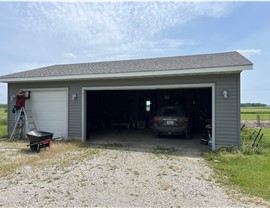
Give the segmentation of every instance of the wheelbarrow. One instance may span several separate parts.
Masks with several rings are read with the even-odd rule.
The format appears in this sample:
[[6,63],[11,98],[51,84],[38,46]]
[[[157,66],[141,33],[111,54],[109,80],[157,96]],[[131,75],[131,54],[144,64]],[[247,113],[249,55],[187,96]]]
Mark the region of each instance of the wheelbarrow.
[[30,144],[26,146],[29,146],[31,150],[38,152],[39,152],[41,148],[51,147],[49,146],[51,145],[53,140],[59,139],[63,139],[61,138],[63,137],[53,138],[53,133],[49,132],[33,130],[33,131],[28,132],[26,135],[28,138],[30,142]]

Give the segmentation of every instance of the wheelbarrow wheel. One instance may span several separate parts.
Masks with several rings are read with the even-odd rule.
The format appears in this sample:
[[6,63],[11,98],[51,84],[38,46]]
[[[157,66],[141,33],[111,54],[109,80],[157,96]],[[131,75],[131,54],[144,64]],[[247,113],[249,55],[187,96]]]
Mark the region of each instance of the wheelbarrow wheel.
[[39,144],[32,145],[33,143],[34,142],[30,142],[30,147],[32,151],[34,151],[39,152],[40,150]]

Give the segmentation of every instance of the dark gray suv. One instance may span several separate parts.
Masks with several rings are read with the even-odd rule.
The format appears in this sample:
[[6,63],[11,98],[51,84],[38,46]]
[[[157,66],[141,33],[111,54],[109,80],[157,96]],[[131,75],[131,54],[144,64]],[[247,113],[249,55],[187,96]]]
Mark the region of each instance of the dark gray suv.
[[189,116],[188,118],[186,111],[180,106],[164,106],[159,109],[156,116],[153,119],[153,126],[154,134],[157,138],[163,135],[185,135],[186,138],[191,138],[192,134],[191,133],[191,121]]

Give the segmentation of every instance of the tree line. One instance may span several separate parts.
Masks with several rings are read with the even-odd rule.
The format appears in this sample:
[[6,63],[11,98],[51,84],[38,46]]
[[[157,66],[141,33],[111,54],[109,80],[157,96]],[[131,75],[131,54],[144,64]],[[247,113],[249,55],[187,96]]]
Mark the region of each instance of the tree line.
[[241,103],[241,107],[267,107],[267,104],[259,103]]

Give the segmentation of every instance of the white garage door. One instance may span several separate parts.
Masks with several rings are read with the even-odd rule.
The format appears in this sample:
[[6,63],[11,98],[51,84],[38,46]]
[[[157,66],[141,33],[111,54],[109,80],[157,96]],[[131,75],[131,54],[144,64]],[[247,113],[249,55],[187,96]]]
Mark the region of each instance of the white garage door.
[[32,115],[35,122],[36,126],[39,131],[46,131],[54,133],[54,137],[63,137],[67,138],[68,134],[68,103],[67,90],[59,89],[52,90],[31,90],[31,99],[26,103],[32,110]]

